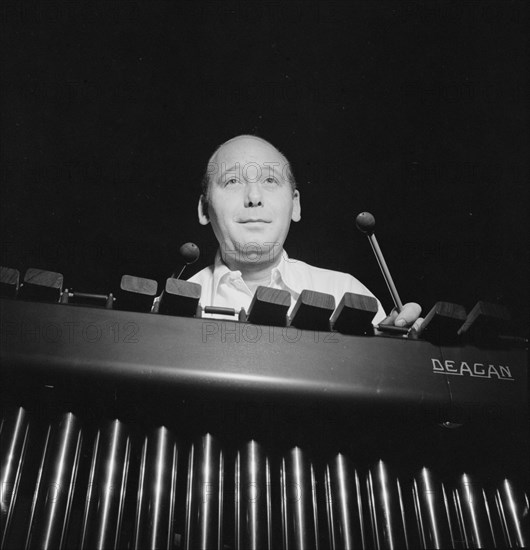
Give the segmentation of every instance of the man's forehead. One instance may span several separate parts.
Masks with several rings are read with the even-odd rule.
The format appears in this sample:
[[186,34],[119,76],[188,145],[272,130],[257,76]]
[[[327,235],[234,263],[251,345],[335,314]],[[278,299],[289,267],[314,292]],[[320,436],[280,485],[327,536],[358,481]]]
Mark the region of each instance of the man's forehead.
[[209,162],[224,165],[239,163],[254,162],[263,165],[283,165],[287,163],[286,158],[270,143],[260,138],[252,136],[239,136],[228,141],[221,145],[211,158]]

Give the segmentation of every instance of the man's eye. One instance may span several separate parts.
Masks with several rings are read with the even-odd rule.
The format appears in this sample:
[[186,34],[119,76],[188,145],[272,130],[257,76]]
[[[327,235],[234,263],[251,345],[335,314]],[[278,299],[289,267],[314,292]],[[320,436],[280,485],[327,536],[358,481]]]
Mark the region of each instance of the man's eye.
[[229,178],[225,183],[225,185],[232,185],[238,183],[238,180],[235,178]]
[[277,184],[278,182],[279,181],[275,178],[273,177],[269,177],[264,180],[266,184]]

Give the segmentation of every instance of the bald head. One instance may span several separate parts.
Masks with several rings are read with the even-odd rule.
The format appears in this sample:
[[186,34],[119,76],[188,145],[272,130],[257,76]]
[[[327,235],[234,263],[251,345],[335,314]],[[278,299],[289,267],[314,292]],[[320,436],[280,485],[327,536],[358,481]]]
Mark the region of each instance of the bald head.
[[[244,172],[252,177],[258,178],[260,170],[271,168],[279,169],[286,180],[291,186],[293,192],[296,190],[297,186],[290,164],[286,157],[275,147],[267,141],[257,136],[249,135],[239,135],[221,144],[209,159],[207,169],[201,182],[202,194],[207,201],[212,181],[230,164],[237,166],[239,170]],[[248,161],[243,165],[239,162],[238,158],[242,150],[249,151],[255,149],[259,149],[266,159],[264,167],[262,163],[258,164],[257,159]]]
[[[219,243],[223,260],[232,270],[237,269],[244,271],[266,267],[274,267],[279,261],[291,221],[298,221],[301,216],[300,195],[295,185],[288,161],[282,153],[267,141],[254,136],[242,135],[227,141],[218,148],[210,159],[198,207],[199,222],[204,225],[210,224]],[[248,253],[249,246],[253,253]]]

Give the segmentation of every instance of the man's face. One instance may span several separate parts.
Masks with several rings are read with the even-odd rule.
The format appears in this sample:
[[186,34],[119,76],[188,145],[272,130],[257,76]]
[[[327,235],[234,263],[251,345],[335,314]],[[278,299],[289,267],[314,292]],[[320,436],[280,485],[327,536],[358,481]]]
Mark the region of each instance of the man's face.
[[291,220],[296,221],[300,220],[300,203],[298,190],[294,192],[286,176],[287,161],[272,145],[258,138],[243,136],[229,141],[220,148],[209,163],[210,185],[207,200],[207,213],[203,199],[199,205],[199,221],[204,224],[211,222],[213,230],[220,245],[222,257],[228,265],[242,263],[267,263],[278,259],[288,232]]

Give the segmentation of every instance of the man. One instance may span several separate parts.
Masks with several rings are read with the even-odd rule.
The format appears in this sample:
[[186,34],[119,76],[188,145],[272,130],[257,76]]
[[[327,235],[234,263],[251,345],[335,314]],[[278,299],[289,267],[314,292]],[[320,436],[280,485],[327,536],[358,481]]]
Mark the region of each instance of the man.
[[[315,267],[288,257],[283,247],[291,222],[298,222],[301,218],[300,196],[288,161],[284,155],[268,142],[256,136],[244,135],[233,138],[221,145],[210,159],[198,207],[198,215],[201,225],[210,224],[220,245],[214,263],[188,280],[202,285],[201,305],[248,309],[257,286],[265,286],[289,291],[292,297],[292,308],[304,288],[334,295],[337,305],[345,292],[374,296],[367,288],[351,275]],[[374,324],[380,323],[410,326],[416,322],[415,328],[419,327],[421,309],[418,304],[407,303],[399,315],[395,311],[387,319],[380,303],[379,310],[374,319]]]

